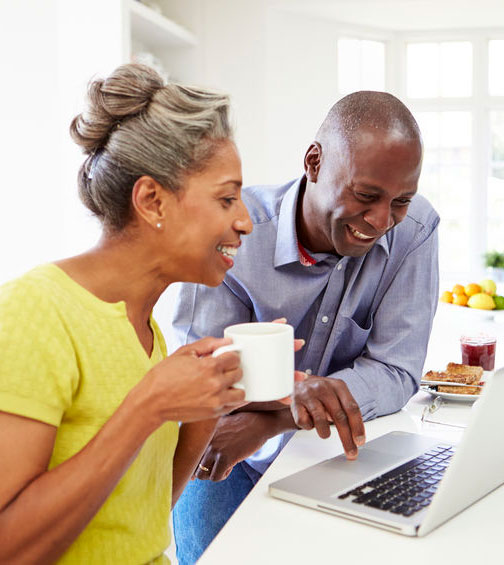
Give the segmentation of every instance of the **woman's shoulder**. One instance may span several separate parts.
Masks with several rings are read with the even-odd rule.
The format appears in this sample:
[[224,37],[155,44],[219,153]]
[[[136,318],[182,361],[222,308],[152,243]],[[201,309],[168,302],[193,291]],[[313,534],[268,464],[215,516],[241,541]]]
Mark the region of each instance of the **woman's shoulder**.
[[34,268],[22,275],[5,283],[0,286],[0,307],[3,309],[10,307],[17,307],[21,306],[28,307],[33,304],[40,307],[51,302],[58,293],[58,291],[61,287],[56,266],[52,264],[44,264]]

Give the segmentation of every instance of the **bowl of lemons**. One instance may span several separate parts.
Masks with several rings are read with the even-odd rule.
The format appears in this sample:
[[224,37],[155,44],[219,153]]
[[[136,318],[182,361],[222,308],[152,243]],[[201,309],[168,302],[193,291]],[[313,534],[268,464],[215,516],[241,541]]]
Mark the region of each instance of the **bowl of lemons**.
[[482,314],[493,314],[487,317],[495,317],[492,315],[498,311],[504,311],[504,296],[497,293],[497,286],[493,279],[485,279],[477,283],[471,282],[464,285],[460,284],[455,284],[451,290],[443,290],[440,295],[440,302],[448,305],[460,307],[474,311],[478,311]]

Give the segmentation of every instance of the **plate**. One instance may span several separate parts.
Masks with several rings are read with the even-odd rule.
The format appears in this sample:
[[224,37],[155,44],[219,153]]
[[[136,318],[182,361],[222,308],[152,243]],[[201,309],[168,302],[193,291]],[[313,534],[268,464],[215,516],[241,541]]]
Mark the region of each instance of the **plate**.
[[472,403],[480,397],[480,395],[470,395],[458,394],[452,393],[438,392],[429,388],[429,387],[425,385],[421,385],[419,389],[423,391],[434,397],[440,397],[446,400],[451,400],[459,402]]
[[455,316],[455,315],[464,317],[465,319],[478,320],[493,320],[501,322],[504,322],[504,310],[486,310],[466,307],[448,303],[439,302],[439,305],[445,312]]
[[432,385],[453,386],[457,387],[474,386],[481,387],[484,385],[476,384],[473,385],[471,384],[460,383],[448,381],[426,380],[422,379],[420,384],[423,385],[428,385],[428,386]]

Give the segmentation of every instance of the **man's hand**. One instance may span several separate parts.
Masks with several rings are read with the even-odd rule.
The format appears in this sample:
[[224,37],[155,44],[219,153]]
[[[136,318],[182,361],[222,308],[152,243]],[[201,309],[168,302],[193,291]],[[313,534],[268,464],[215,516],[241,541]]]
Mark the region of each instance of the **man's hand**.
[[365,444],[365,430],[360,410],[344,381],[332,378],[314,376],[296,383],[291,408],[292,415],[297,426],[308,431],[315,427],[319,436],[324,439],[330,436],[329,422],[334,422],[339,434],[347,459],[357,459],[358,451],[357,447]]
[[256,412],[244,412],[220,418],[213,437],[202,458],[194,474],[196,478],[204,480],[220,481],[228,477],[234,466],[256,452],[272,435],[272,424],[275,414]]

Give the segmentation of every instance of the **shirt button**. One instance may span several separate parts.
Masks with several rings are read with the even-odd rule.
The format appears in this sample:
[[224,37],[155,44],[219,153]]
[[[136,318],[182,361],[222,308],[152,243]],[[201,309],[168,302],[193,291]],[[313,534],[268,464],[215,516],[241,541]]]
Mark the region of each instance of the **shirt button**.
[[322,323],[326,324],[329,320],[329,317],[325,315],[321,318]]
[[306,369],[305,372],[307,375],[312,375],[312,370],[310,369]]
[[340,264],[337,265],[337,269],[339,272],[342,268],[342,265]]

